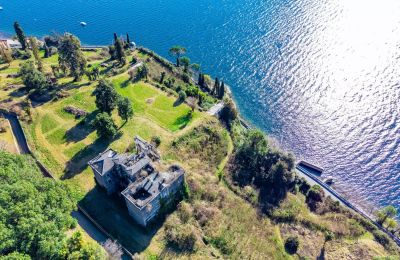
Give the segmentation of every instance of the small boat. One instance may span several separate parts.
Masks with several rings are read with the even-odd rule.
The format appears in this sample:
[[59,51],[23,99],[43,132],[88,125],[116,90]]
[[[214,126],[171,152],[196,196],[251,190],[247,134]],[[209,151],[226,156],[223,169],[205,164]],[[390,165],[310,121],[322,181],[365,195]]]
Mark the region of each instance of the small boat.
[[87,24],[86,22],[80,22],[80,25],[84,27],[88,25]]
[[328,184],[329,185],[333,185],[335,182],[333,178],[329,177],[325,179],[324,178],[324,183]]
[[4,7],[0,6],[0,11],[4,9],[2,8]]

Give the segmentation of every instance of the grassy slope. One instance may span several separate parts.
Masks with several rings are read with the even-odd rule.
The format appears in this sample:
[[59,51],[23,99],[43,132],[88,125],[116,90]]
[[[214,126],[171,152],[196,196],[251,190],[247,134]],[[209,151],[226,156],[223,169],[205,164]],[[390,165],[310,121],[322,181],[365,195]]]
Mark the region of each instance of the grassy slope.
[[0,124],[4,126],[2,127],[5,127],[6,131],[2,133],[0,133],[0,146],[2,146],[4,145],[5,150],[12,153],[18,153],[17,147],[16,147],[14,139],[10,126],[6,120],[1,118],[0,119]]
[[[79,84],[68,88],[69,97],[44,104],[33,109],[32,114],[33,120],[32,124],[24,124],[30,143],[36,154],[57,177],[75,186],[82,199],[80,203],[112,234],[123,242],[126,247],[140,252],[147,257],[157,255],[169,258],[194,258],[201,259],[226,254],[233,258],[273,259],[287,259],[292,257],[284,253],[283,240],[289,233],[297,232],[302,235],[301,256],[315,256],[321,251],[323,236],[321,232],[308,231],[302,226],[289,226],[282,224],[274,224],[267,218],[259,216],[255,208],[228,189],[223,183],[219,183],[215,174],[218,167],[225,164],[232,148],[230,137],[217,121],[208,117],[205,113],[195,112],[193,121],[189,123],[185,117],[189,109],[186,105],[175,105],[176,97],[171,96],[144,82],[133,84],[127,81],[128,75],[124,73],[111,78],[120,94],[128,97],[133,101],[135,112],[134,118],[124,125],[114,113],[114,117],[123,134],[116,140],[110,143],[98,141],[96,133],[91,131],[86,124],[78,124],[83,120],[78,120],[63,111],[64,106],[71,105],[84,109],[90,113],[89,119],[95,116],[94,98],[91,94],[95,85],[85,80]],[[109,146],[120,152],[124,152],[132,142],[133,135],[139,135],[148,140],[153,136],[157,135],[161,137],[162,142],[159,149],[166,164],[177,162],[183,165],[188,172],[187,179],[191,186],[194,198],[191,202],[191,207],[195,208],[204,202],[218,212],[215,217],[210,218],[205,226],[199,226],[194,216],[190,217],[201,235],[210,239],[224,239],[227,243],[223,246],[214,243],[202,244],[197,252],[191,255],[170,250],[165,243],[165,230],[163,225],[145,231],[136,225],[128,215],[124,203],[117,198],[111,198],[95,186],[93,175],[86,165],[87,161]],[[375,253],[371,255],[386,255],[386,251],[366,233],[358,239],[348,238],[330,242],[326,246],[328,259],[337,256],[353,257],[361,246]],[[292,195],[283,205],[281,209],[299,207],[299,216],[323,225],[335,225],[332,219],[325,220],[309,212],[305,206],[303,197]],[[7,99],[13,90],[3,90],[8,83],[20,84],[20,79],[7,79],[6,74],[15,72],[20,62],[15,60],[8,69],[0,70],[0,101]],[[210,127],[216,131],[221,138],[214,142],[206,138],[207,134],[199,129]],[[156,78],[163,69],[159,64],[149,61],[152,78]],[[49,70],[51,64],[56,64],[57,56],[45,60],[45,67]],[[84,53],[91,58],[91,63],[100,63],[96,53]],[[146,55],[136,53],[137,58],[148,60]],[[59,81],[67,84],[71,79],[66,78]],[[170,217],[176,216],[180,212],[175,212]],[[14,99],[23,100],[23,96]]]

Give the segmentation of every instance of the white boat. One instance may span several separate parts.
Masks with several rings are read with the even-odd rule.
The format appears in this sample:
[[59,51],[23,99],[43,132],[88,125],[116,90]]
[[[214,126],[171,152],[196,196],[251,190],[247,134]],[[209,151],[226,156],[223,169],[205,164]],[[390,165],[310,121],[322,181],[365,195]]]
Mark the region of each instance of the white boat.
[[87,26],[87,23],[85,22],[80,22],[80,25],[84,27],[85,26]]
[[0,11],[4,9],[2,8],[4,7],[0,6]]

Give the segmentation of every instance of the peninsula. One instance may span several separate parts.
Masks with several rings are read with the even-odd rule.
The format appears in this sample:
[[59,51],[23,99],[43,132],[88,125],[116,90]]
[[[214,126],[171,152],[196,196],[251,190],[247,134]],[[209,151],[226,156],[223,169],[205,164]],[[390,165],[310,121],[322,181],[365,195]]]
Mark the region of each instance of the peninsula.
[[[15,23],[17,42],[0,41],[0,108],[4,115],[17,116],[27,140],[30,155],[12,155],[19,151],[14,142],[11,129],[6,119],[0,119],[0,164],[0,181],[1,190],[11,194],[16,191],[30,190],[43,202],[34,207],[35,197],[11,196],[13,204],[0,203],[0,208],[6,212],[15,212],[14,216],[0,216],[0,256],[22,255],[27,258],[49,258],[106,259],[106,254],[117,259],[124,253],[136,259],[211,259],[215,258],[250,259],[398,259],[400,252],[394,241],[367,219],[326,195],[321,187],[311,184],[296,174],[296,162],[293,156],[273,146],[262,132],[256,129],[244,127],[228,89],[221,78],[213,79],[189,59],[190,51],[180,46],[172,46],[169,51],[174,63],[143,47],[137,47],[130,35],[111,34],[112,45],[101,48],[83,48],[78,38],[71,34],[45,36],[41,41],[33,37],[27,37],[20,25]],[[98,246],[68,213],[79,208],[109,237],[107,241],[100,242],[105,250]],[[39,236],[30,236],[35,228],[21,230],[21,221],[26,217],[33,223],[34,218],[16,210],[17,206],[26,208],[27,212],[39,212],[54,229],[52,241],[45,240],[46,226],[39,226],[36,231]],[[396,233],[392,212],[387,209],[380,212],[379,224]],[[40,176],[37,164],[52,176],[54,180]],[[63,223],[56,226],[53,216],[58,216]],[[171,195],[175,199],[165,200],[163,194]]]

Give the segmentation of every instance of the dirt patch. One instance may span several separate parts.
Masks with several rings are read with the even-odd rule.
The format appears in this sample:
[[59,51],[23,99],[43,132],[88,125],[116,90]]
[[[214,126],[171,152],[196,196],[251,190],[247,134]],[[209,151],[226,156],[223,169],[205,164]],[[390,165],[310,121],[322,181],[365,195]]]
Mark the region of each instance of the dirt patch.
[[146,101],[147,104],[152,104],[153,103],[155,99],[153,98],[150,98],[146,99]]
[[[380,245],[373,241],[368,241],[361,240],[353,242],[331,241],[326,243],[325,250],[325,256],[324,254],[325,259],[332,259],[330,260],[339,259],[347,259],[351,260],[362,259],[372,259],[377,256],[384,256],[384,249]],[[367,247],[365,243],[370,243]],[[373,243],[374,245],[370,244]]]

